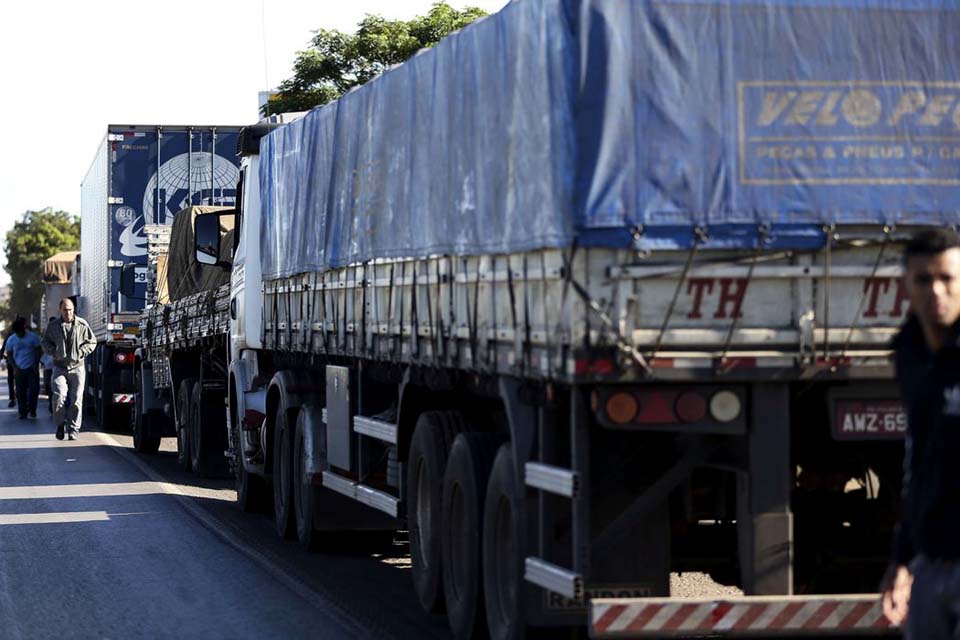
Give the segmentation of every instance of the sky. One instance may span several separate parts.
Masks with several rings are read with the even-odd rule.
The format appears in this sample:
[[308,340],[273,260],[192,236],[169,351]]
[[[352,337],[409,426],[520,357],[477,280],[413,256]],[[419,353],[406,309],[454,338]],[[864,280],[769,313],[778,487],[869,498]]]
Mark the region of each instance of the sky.
[[[314,29],[325,28],[352,32],[365,14],[378,14],[390,19],[406,19],[428,12],[433,0],[166,0],[162,3],[139,0],[51,0],[5,4],[0,32],[0,239],[26,211],[51,207],[80,215],[80,184],[110,123],[141,124],[245,125],[257,121],[257,94],[289,77],[297,51],[306,49]],[[478,6],[491,13],[501,9],[508,0],[447,0],[453,7]],[[10,282],[7,273],[0,270],[0,286]]]

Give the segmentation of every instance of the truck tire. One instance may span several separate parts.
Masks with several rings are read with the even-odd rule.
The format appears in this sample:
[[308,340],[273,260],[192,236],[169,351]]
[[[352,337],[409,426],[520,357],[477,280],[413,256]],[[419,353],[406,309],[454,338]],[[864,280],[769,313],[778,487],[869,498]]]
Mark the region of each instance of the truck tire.
[[241,459],[239,460],[235,479],[238,505],[243,512],[250,513],[266,513],[269,507],[271,495],[265,479],[246,470]]
[[194,384],[191,402],[191,420],[189,425],[191,466],[198,475],[205,478],[224,477],[228,474],[229,467],[224,453],[227,447],[224,398],[224,393],[219,390],[203,388],[202,381]]
[[440,612],[443,605],[440,540],[441,505],[443,479],[451,446],[456,436],[467,429],[465,420],[460,412],[446,411],[430,411],[419,415],[409,450],[407,489],[409,540],[412,562],[412,574],[415,590],[422,607],[429,612]]
[[177,451],[178,463],[181,469],[188,472],[193,470],[190,449],[190,436],[189,431],[193,388],[198,380],[193,378],[188,378],[181,381],[177,398],[177,422],[176,426],[177,434]]
[[513,640],[525,637],[526,631],[523,603],[523,566],[525,551],[524,515],[525,511],[523,488],[518,486],[511,447],[508,443],[501,446],[495,458],[488,482],[485,500],[482,537],[484,594],[487,616],[487,625],[490,638],[494,640]]
[[293,539],[296,534],[296,524],[294,520],[293,491],[294,474],[293,469],[292,434],[286,409],[278,404],[274,419],[273,472],[273,499],[276,530],[279,536],[284,539]]
[[481,537],[486,486],[494,458],[503,439],[499,434],[468,432],[457,436],[451,449],[444,477],[441,510],[441,549],[443,578],[442,582],[448,620],[455,638],[468,639],[484,637],[486,623],[483,600]]
[[292,483],[294,510],[294,517],[297,540],[301,547],[307,551],[315,551],[318,546],[319,535],[314,525],[315,515],[315,493],[317,489],[311,484],[306,482],[306,453],[304,431],[307,427],[303,418],[305,412],[300,410],[296,424],[293,457],[294,463]]
[[154,454],[158,451],[161,439],[152,429],[150,413],[143,410],[142,384],[142,377],[139,370],[135,375],[137,393],[135,399],[133,433],[133,442],[135,451],[144,454]]

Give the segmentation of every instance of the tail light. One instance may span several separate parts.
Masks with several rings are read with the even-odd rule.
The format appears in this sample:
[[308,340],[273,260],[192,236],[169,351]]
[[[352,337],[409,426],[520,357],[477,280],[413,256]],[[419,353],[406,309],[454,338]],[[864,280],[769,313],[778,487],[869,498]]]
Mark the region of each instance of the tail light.
[[714,393],[710,400],[709,407],[711,417],[716,421],[725,423],[730,422],[739,417],[742,409],[742,404],[738,396],[730,391],[725,390]]
[[114,358],[116,363],[121,364],[125,364],[132,361],[132,355],[122,352],[116,352]]
[[591,395],[590,404],[597,418],[607,426],[624,428],[648,426],[688,425],[699,428],[707,428],[711,425],[726,427],[743,418],[743,403],[740,396],[734,391],[729,389],[717,390],[706,387],[648,387],[641,386],[632,388],[620,387],[598,387]]
[[605,409],[608,419],[612,422],[619,425],[624,425],[633,421],[636,417],[639,411],[639,404],[636,398],[632,393],[626,392],[617,392],[610,395],[606,402]]
[[695,391],[686,391],[677,396],[674,407],[675,412],[680,421],[687,423],[691,423],[698,422],[704,419],[707,413],[707,402],[703,395]]

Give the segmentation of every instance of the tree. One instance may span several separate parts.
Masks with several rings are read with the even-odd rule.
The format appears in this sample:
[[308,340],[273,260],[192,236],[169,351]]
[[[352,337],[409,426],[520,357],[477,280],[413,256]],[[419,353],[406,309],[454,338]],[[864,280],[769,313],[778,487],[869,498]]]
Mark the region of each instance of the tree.
[[419,50],[434,45],[451,32],[460,29],[486,14],[483,10],[470,6],[459,11],[442,1],[434,4],[427,14],[408,20],[387,20],[380,16],[368,14],[359,24],[355,34],[346,34],[337,30],[317,29],[308,50],[298,52],[293,70],[294,76],[280,83],[277,94],[271,97],[263,109],[264,114],[303,111],[336,99],[355,86],[363,84],[395,64],[405,61]]
[[43,293],[43,265],[45,260],[57,252],[80,249],[80,220],[66,212],[48,208],[40,210],[28,210],[6,235],[5,246],[8,273],[11,279],[10,312],[29,318],[31,314],[38,314]]

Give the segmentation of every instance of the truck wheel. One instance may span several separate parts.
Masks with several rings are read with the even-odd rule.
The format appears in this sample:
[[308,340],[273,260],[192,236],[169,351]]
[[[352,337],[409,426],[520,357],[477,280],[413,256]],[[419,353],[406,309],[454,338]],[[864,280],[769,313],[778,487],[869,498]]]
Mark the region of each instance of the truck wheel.
[[242,511],[248,513],[259,513],[266,512],[270,501],[269,487],[263,478],[247,471],[243,465],[243,461],[239,459],[236,478],[237,503]]
[[191,467],[199,476],[208,478],[226,476],[228,469],[228,464],[224,453],[227,447],[225,418],[224,395],[221,391],[202,388],[202,383],[198,381],[194,385],[191,401],[191,418],[189,427]]
[[449,623],[456,638],[466,639],[484,636],[485,620],[483,597],[481,546],[481,533],[483,522],[483,512],[487,481],[496,454],[503,439],[500,434],[469,432],[458,435],[451,449],[444,477],[441,510],[441,549],[443,576],[442,582]]
[[292,487],[297,540],[302,548],[308,551],[314,551],[318,545],[318,533],[314,527],[315,509],[314,495],[316,491],[315,487],[306,481],[306,464],[307,452],[305,448],[305,440],[304,431],[307,427],[303,418],[307,409],[300,411],[296,424],[293,457],[293,466]]
[[522,603],[523,585],[523,558],[525,551],[524,512],[524,493],[517,483],[512,452],[509,443],[501,446],[495,458],[488,482],[485,500],[482,537],[483,582],[489,635],[492,640],[511,640],[523,638],[527,632]]
[[150,414],[143,411],[142,386],[142,377],[139,371],[135,374],[136,388],[135,405],[134,410],[133,439],[134,449],[139,453],[150,454],[154,454],[158,451],[161,439],[159,435],[153,435],[150,422]]
[[189,472],[193,470],[190,449],[190,438],[189,429],[190,423],[192,395],[197,379],[188,378],[181,381],[177,398],[177,449],[178,465],[185,471]]
[[412,576],[416,592],[422,606],[430,613],[442,610],[442,587],[440,541],[441,504],[443,479],[451,446],[457,435],[466,430],[466,423],[461,413],[449,411],[432,411],[421,414],[417,421],[410,447],[409,456],[407,495],[408,502],[409,538],[412,561]]
[[294,521],[293,492],[293,477],[292,436],[287,412],[283,407],[278,405],[274,421],[273,472],[273,496],[275,523],[277,532],[282,539],[292,539],[296,533],[296,525]]

